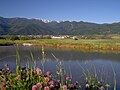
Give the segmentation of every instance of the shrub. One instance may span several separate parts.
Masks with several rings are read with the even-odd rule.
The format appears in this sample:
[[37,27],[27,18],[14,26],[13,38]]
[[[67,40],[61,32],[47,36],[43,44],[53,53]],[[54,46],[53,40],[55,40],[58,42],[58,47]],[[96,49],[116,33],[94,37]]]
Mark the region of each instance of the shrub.
[[20,40],[18,36],[12,36],[11,35],[10,40],[14,40],[12,41],[16,40]]

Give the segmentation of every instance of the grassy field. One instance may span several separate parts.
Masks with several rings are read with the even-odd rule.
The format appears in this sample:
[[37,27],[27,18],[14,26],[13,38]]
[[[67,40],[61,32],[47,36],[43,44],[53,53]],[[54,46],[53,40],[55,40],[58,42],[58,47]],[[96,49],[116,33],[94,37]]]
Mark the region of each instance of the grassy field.
[[52,47],[67,48],[76,48],[90,50],[92,49],[97,50],[115,50],[119,51],[120,49],[120,40],[118,39],[80,39],[76,40],[72,39],[35,39],[31,40],[14,40],[16,41],[8,40],[0,40],[0,45],[21,45],[25,44],[27,45],[28,43],[31,47],[31,45],[36,46],[47,46]]

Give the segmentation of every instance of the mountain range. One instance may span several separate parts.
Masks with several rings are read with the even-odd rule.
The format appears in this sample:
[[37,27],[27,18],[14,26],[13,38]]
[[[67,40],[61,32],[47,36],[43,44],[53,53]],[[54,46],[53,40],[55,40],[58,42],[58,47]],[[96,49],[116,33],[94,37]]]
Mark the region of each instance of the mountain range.
[[91,35],[96,34],[100,35],[115,34],[120,34],[120,22],[108,24],[107,23],[105,24],[100,24],[88,22],[79,21],[81,22],[73,21],[53,21],[41,19],[30,18],[32,19],[24,18],[18,18],[20,17],[14,18],[8,18],[0,17],[0,35]]

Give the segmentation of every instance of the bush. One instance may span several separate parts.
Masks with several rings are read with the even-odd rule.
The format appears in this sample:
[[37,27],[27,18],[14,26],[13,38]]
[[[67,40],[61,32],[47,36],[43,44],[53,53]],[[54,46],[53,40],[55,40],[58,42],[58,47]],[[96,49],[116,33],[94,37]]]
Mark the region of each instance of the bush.
[[19,37],[21,41],[22,40],[29,40],[33,38],[25,36],[23,37]]
[[11,35],[10,40],[14,40],[12,41],[16,40],[20,40],[18,36],[12,36]]
[[0,36],[0,39],[6,39],[4,37]]

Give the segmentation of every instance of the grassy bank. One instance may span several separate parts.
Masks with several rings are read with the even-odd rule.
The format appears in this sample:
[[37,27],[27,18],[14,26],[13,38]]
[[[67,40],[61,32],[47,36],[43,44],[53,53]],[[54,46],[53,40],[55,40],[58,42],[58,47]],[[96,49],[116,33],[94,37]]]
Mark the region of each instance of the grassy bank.
[[109,50],[116,51],[114,50],[119,51],[120,49],[120,40],[118,39],[80,39],[76,40],[72,39],[35,39],[31,40],[14,40],[16,41],[8,40],[0,40],[0,45],[22,45],[26,44],[25,45],[29,44],[30,46],[34,45],[32,46],[47,46],[52,47],[67,48],[76,48],[88,50]]
[[15,45],[14,41],[8,40],[0,40],[0,46],[6,46]]

